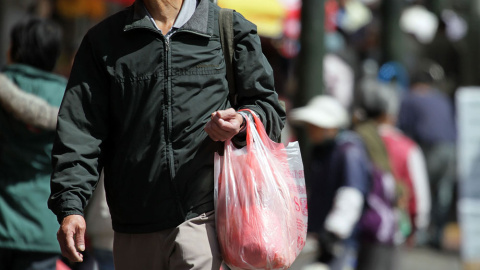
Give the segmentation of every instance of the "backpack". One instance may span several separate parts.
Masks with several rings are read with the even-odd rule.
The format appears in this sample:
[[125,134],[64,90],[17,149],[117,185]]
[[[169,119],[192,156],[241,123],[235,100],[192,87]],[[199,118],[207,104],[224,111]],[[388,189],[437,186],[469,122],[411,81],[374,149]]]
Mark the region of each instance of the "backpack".
[[395,180],[391,174],[380,169],[378,167],[372,166],[371,181],[372,181],[371,186],[366,198],[366,209],[360,220],[360,225],[362,236],[368,241],[386,244],[393,244],[397,228],[397,220],[395,208],[396,200],[396,187]]
[[404,189],[391,173],[391,168],[386,148],[379,134],[375,123],[370,121],[359,125],[356,129],[363,140],[372,162],[371,177],[371,187],[366,198],[366,209],[360,220],[360,226],[363,236],[369,241],[386,244],[397,244],[405,240],[411,231],[410,220],[403,207],[399,206],[399,201],[402,197],[403,189]]
[[231,9],[221,8],[219,12],[219,16],[218,23],[219,21],[220,39],[221,43],[225,61],[226,68],[227,78],[229,89],[229,98],[231,103],[234,108],[237,104],[237,98],[235,81],[235,77],[233,71],[233,66],[234,42],[233,19],[233,10]]

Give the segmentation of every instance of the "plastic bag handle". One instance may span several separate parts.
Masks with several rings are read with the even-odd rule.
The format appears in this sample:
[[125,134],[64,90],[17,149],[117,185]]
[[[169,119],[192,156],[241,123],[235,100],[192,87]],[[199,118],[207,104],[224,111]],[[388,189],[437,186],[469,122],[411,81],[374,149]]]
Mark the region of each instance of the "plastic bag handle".
[[[256,131],[260,137],[260,138],[264,144],[267,148],[272,149],[284,148],[284,145],[271,140],[267,133],[263,124],[259,117],[250,109],[242,109],[238,111],[240,112],[245,111],[245,112],[249,112],[252,117],[253,117]],[[249,145],[253,145],[253,139],[252,132],[250,124],[250,118],[246,117],[246,125],[247,130],[246,133],[247,137],[246,138],[247,146]]]

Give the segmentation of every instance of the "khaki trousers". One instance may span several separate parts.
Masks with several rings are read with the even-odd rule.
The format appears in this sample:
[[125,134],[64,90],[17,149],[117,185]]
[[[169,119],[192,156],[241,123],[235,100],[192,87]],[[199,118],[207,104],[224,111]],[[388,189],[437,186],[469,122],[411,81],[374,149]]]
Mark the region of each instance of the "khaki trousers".
[[128,234],[115,232],[114,239],[114,261],[116,270],[182,270],[186,269],[205,270],[219,270],[222,260],[219,250],[215,227],[215,215],[213,211],[200,215],[200,216],[186,221],[175,228],[153,233],[139,234]]

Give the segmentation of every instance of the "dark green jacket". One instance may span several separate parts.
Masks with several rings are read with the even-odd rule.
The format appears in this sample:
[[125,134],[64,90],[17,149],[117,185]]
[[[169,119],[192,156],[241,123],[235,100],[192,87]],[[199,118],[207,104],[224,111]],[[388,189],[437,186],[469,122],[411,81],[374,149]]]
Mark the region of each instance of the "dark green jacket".
[[[137,1],[133,6],[108,18],[90,30],[85,37],[78,51],[60,111],[53,157],[54,172],[52,176],[49,206],[60,220],[71,214],[82,214],[85,207],[97,183],[100,171],[104,167],[106,194],[115,231],[129,233],[146,233],[174,227],[186,220],[213,209],[213,170],[214,152],[222,147],[222,143],[215,143],[207,135],[204,128],[212,112],[229,108],[226,74],[217,21],[219,7],[206,0],[200,0],[193,17],[167,41],[149,19],[141,1]],[[252,108],[261,118],[272,139],[278,140],[284,123],[285,113],[279,103],[274,89],[272,69],[261,51],[261,44],[254,25],[237,13],[234,17],[235,50],[234,61],[239,108]]]
[[[39,129],[18,120],[0,107],[0,248],[14,249],[28,251],[60,253],[60,251],[56,236],[58,225],[55,217],[47,207],[46,201],[50,195],[51,151],[55,135],[54,131],[50,131]],[[28,66],[16,64],[7,66],[2,72],[24,91],[37,96],[43,99],[53,106],[60,106],[67,81],[62,77]]]

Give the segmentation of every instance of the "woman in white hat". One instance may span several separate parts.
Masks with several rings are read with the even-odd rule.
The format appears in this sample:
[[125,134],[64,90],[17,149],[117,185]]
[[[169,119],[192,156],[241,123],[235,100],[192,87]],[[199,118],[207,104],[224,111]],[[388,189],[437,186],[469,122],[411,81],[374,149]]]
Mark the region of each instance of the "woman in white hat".
[[290,123],[305,126],[310,140],[313,145],[311,155],[310,167],[306,168],[306,174],[309,185],[309,233],[317,237],[320,248],[318,260],[323,263],[328,264],[331,270],[350,268],[354,268],[356,257],[356,247],[359,240],[355,229],[361,216],[370,181],[370,162],[364,148],[363,143],[357,134],[346,129],[349,125],[349,115],[343,106],[333,97],[323,95],[315,97],[304,107],[292,110],[290,116]]

